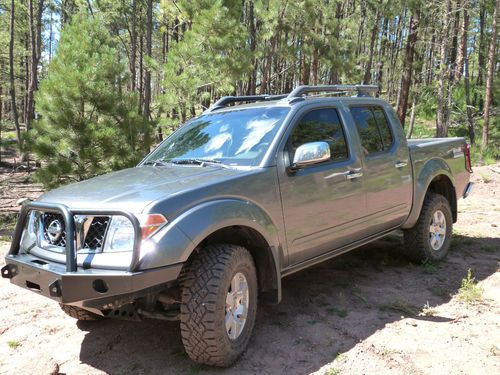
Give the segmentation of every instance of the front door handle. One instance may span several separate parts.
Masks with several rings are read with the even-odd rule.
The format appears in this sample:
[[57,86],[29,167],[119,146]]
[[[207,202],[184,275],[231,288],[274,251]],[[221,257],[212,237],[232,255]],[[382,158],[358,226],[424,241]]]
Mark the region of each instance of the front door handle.
[[398,168],[402,168],[407,166],[409,164],[405,161],[398,161],[395,163],[395,167]]
[[363,172],[362,174],[360,167],[359,169],[356,169],[344,172],[344,174],[346,177],[346,179],[355,179],[363,176]]

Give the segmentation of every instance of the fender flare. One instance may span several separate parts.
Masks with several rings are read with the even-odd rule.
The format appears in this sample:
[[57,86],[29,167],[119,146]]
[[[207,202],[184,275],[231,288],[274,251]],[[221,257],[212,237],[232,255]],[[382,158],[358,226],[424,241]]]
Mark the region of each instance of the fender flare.
[[189,209],[177,217],[154,236],[157,240],[157,251],[147,255],[141,261],[140,268],[144,269],[186,262],[195,249],[210,235],[221,229],[235,226],[248,227],[258,232],[268,244],[268,249],[263,250],[270,252],[275,273],[272,278],[275,289],[278,293],[277,298],[281,298],[281,269],[283,254],[278,235],[278,230],[271,218],[262,208],[251,202],[233,198],[226,198],[204,202]]
[[420,214],[424,201],[427,192],[431,183],[437,176],[442,175],[448,177],[452,184],[454,190],[456,190],[456,184],[451,170],[447,163],[442,158],[432,158],[425,163],[418,171],[418,176],[414,177],[414,183],[413,204],[409,215],[402,227],[404,229],[412,228],[416,223]]

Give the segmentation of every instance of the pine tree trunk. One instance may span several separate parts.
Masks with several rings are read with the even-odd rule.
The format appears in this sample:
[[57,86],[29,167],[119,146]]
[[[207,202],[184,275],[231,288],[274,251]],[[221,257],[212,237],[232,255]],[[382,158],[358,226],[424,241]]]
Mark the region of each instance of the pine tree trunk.
[[29,83],[27,93],[26,116],[25,115],[26,127],[26,131],[30,130],[32,122],[35,117],[34,98],[34,94],[38,87],[38,68],[41,52],[41,29],[43,5],[43,0],[38,0],[38,5],[36,19],[34,13],[34,0],[29,0],[28,14],[29,16],[29,24],[31,59],[29,65]]
[[256,56],[257,41],[256,38],[256,20],[254,14],[254,4],[251,0],[248,5],[249,9],[248,19],[249,29],[250,45],[250,49],[252,56],[252,70],[249,77],[247,91],[247,95],[255,95],[256,91],[256,84],[258,64],[258,60]]
[[468,126],[468,131],[471,144],[475,144],[475,134],[473,118],[472,111],[472,107],[470,97],[470,89],[469,66],[469,60],[467,55],[465,55],[464,66],[465,71],[464,74],[464,80],[466,100],[466,110]]
[[454,80],[456,83],[460,82],[464,68],[464,63],[465,57],[467,53],[467,44],[469,21],[469,17],[468,8],[469,4],[468,0],[463,0],[463,17],[461,27],[461,41],[458,50]]
[[492,88],[495,64],[497,55],[496,57],[497,27],[497,23],[499,14],[500,0],[496,0],[493,15],[493,19],[491,29],[492,30],[488,56],[487,72],[486,79],[486,89],[484,106],[483,115],[483,127],[482,142],[481,146],[483,150],[488,145],[489,137],[490,106],[492,102]]
[[[143,102],[143,107],[142,112],[145,119],[149,122],[150,116],[151,90],[151,70],[147,67],[144,72],[144,87],[143,91],[144,95]],[[152,0],[147,0],[146,26],[146,54],[150,59],[152,56]]]
[[381,44],[379,58],[378,70],[377,77],[377,83],[379,86],[379,88],[381,88],[383,84],[384,70],[384,64],[386,57],[386,55],[385,57],[388,42],[388,38],[387,34],[388,32],[389,18],[385,18],[384,22],[382,39]]
[[407,137],[409,140],[412,136],[412,134],[414,127],[415,120],[416,104],[416,94],[413,98],[412,102],[410,118],[410,121],[407,132]]
[[398,104],[397,111],[398,116],[403,127],[404,127],[411,83],[412,79],[413,63],[415,51],[415,47],[418,36],[418,29],[420,21],[420,9],[417,9],[411,17],[407,43],[406,46],[403,75],[401,81],[401,92]]
[[440,66],[437,99],[438,103],[436,128],[437,132],[437,137],[446,137],[448,132],[448,125],[446,120],[447,116],[447,111],[446,100],[447,96],[446,89],[447,86],[445,81],[447,76],[447,55],[448,47],[449,27],[449,23],[451,8],[451,1],[447,0],[445,5],[441,35],[440,56]]
[[369,57],[366,65],[365,70],[363,81],[364,84],[370,84],[371,82],[371,71],[373,62],[373,58],[375,42],[376,38],[378,34],[378,27],[380,19],[379,18],[380,12],[381,11],[377,10],[371,34],[369,52]]
[[9,43],[9,73],[10,89],[9,89],[11,100],[11,106],[12,114],[16,130],[16,135],[18,143],[20,150],[24,149],[23,148],[19,119],[16,102],[15,78],[14,71],[14,39],[15,31],[14,33],[15,21],[15,0],[11,0],[11,4],[10,9],[11,13],[10,18],[10,25],[9,32],[10,36]]
[[479,22],[479,34],[478,57],[478,74],[476,80],[476,86],[483,86],[484,65],[485,61],[484,60],[484,42],[485,44],[484,37],[486,12],[485,5],[485,0],[480,1]]
[[136,0],[132,0],[131,22],[130,43],[130,51],[129,68],[131,76],[130,87],[130,91],[132,92],[136,90],[137,81],[136,72],[136,65],[137,43],[137,31],[136,22],[137,24],[136,17],[137,7]]

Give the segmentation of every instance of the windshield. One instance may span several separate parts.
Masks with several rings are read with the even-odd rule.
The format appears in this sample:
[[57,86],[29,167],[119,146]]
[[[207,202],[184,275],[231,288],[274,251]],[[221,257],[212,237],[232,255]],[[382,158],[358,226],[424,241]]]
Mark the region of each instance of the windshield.
[[241,166],[255,166],[259,164],[289,110],[285,107],[273,107],[271,108],[249,108],[224,112],[206,114],[192,120],[182,126],[161,144],[145,159],[144,163],[161,162],[173,162],[193,159],[214,161],[228,165]]

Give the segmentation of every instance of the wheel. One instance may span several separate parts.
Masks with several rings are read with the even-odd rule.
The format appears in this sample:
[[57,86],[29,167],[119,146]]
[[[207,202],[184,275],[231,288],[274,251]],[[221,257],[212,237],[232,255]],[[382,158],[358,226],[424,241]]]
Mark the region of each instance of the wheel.
[[418,262],[433,261],[439,261],[445,258],[448,252],[450,246],[452,231],[452,215],[450,205],[447,199],[441,195],[433,193],[428,193],[425,198],[421,212],[417,222],[413,228],[404,231],[404,250],[407,256],[414,261]]
[[61,309],[68,315],[80,321],[93,321],[103,319],[103,317],[101,316],[81,308],[75,306],[60,304]]
[[244,248],[239,246],[226,244],[209,245],[202,249],[187,266],[181,277],[182,292],[180,321],[182,341],[187,353],[192,360],[204,364],[222,367],[228,367],[238,358],[247,347],[254,325],[257,308],[257,280],[254,262],[249,252]]

